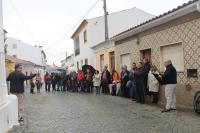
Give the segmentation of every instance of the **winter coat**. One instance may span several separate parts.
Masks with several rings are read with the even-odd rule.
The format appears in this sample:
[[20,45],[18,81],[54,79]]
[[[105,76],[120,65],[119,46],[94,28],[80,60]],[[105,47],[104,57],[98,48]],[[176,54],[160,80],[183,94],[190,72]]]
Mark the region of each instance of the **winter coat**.
[[46,74],[44,76],[44,81],[46,82],[48,80],[48,76],[50,75]]
[[112,77],[112,82],[115,81],[115,82],[119,81],[119,76],[117,72],[115,72],[117,71],[113,72]]
[[176,70],[172,64],[171,64],[166,67],[166,71],[164,73],[163,78],[164,84],[177,84],[177,74]]
[[100,86],[101,82],[101,79],[100,74],[95,74],[93,78],[93,85],[96,86]]
[[[152,72],[150,71],[148,75],[148,82],[149,92],[158,92],[159,90],[159,82],[158,81]],[[160,74],[157,72],[155,72],[155,74]]]
[[143,68],[139,68],[135,71],[134,75],[136,84],[136,88],[139,89],[144,89],[144,82],[145,76],[145,72]]
[[77,80],[79,81],[84,80],[85,76],[83,72],[79,72],[77,75]]
[[35,74],[30,76],[26,76],[21,72],[13,71],[15,72],[10,73],[8,77],[7,76],[7,81],[10,81],[10,92],[13,93],[24,93],[24,81],[27,80],[31,79],[37,75]]
[[110,85],[111,81],[111,76],[109,71],[107,70],[105,71],[103,71],[101,77],[101,81],[106,80],[104,79],[103,78],[104,73],[106,73],[106,79],[107,77],[106,82],[108,82]]

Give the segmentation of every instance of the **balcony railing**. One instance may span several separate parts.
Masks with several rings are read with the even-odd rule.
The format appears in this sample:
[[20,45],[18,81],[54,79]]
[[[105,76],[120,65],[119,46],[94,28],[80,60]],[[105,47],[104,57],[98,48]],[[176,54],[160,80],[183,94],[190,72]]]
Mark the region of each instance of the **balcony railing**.
[[80,53],[80,48],[76,48],[78,49],[75,49],[75,56],[79,55]]

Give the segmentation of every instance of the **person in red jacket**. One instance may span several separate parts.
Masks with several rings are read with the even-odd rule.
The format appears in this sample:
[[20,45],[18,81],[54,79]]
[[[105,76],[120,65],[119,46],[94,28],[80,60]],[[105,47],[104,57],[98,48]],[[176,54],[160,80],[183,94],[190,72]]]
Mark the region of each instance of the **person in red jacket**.
[[47,71],[46,74],[44,76],[45,88],[46,93],[48,91],[47,87],[48,83],[48,79],[49,75]]
[[84,85],[85,76],[83,72],[81,71],[83,70],[79,70],[77,75],[77,79],[79,87],[80,87],[80,91],[82,91],[83,92],[85,88]]

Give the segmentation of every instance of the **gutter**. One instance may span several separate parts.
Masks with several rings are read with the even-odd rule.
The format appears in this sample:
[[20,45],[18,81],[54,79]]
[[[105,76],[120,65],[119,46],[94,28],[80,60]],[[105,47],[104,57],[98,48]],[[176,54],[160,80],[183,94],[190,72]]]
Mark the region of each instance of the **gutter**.
[[175,19],[183,16],[193,12],[196,11],[200,12],[200,1],[198,1],[194,3],[185,7],[174,12],[160,18],[156,20],[154,20],[150,22],[138,27],[123,34],[112,38],[111,40],[114,41],[119,41],[126,38],[137,34],[145,31],[152,28],[168,22]]

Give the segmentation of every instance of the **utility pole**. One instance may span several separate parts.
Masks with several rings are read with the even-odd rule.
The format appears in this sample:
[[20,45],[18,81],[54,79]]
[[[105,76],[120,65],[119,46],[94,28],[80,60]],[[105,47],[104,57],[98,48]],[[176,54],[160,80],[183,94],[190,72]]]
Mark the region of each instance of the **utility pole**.
[[104,8],[103,6],[104,10],[104,14],[105,28],[105,41],[107,41],[109,37],[108,36],[108,20],[107,15],[108,17],[107,7],[106,0],[103,0],[104,4]]

